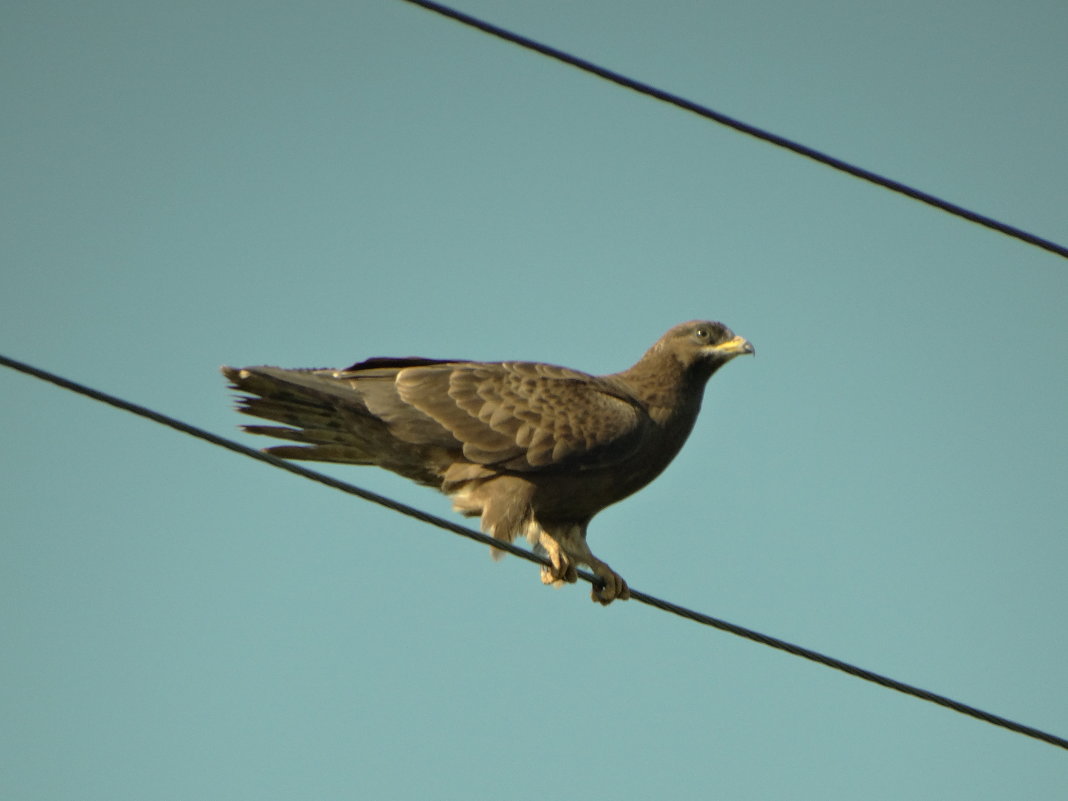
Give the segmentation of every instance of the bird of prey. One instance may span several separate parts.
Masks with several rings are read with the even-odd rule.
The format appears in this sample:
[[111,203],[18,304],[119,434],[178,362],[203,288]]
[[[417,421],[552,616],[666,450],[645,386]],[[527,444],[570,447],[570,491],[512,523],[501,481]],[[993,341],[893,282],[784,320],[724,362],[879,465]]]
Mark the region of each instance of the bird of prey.
[[273,367],[221,368],[233,388],[243,393],[237,408],[243,413],[283,424],[279,426],[249,425],[244,430],[300,443],[265,449],[282,458],[379,466],[448,494],[461,514],[480,517],[482,530],[508,543],[522,532],[551,565],[542,568],[543,583],[576,582],[578,566],[587,565],[598,579],[591,597],[602,605],[630,597],[624,579],[591,552],[586,542],[587,526],[597,512],[639,490],[661,473],[679,451],[695,424],[706,383],[715,371],[738,355],[755,353],[753,346],[719,322],[691,321],[671,328],[629,369],[602,377],[548,364],[522,361],[496,362],[384,357],[372,358],[343,369],[285,369]]

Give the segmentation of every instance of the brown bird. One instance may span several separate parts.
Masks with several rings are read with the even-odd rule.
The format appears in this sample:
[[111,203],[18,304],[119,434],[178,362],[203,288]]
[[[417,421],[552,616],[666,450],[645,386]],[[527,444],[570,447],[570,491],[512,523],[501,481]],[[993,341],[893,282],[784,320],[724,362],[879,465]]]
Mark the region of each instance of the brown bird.
[[586,542],[587,525],[597,512],[639,490],[659,475],[676,455],[693,428],[708,378],[734,357],[755,352],[751,344],[719,322],[693,321],[670,328],[633,367],[613,375],[595,376],[558,366],[531,362],[478,362],[416,358],[373,358],[344,369],[221,368],[233,388],[245,393],[238,405],[240,412],[281,423],[285,426],[246,425],[244,430],[302,443],[265,449],[283,458],[379,466],[448,494],[461,514],[481,517],[482,530],[509,543],[521,532],[552,565],[541,569],[543,583],[576,582],[578,565],[588,565],[600,580],[591,597],[602,604],[630,597],[624,579],[591,552]]

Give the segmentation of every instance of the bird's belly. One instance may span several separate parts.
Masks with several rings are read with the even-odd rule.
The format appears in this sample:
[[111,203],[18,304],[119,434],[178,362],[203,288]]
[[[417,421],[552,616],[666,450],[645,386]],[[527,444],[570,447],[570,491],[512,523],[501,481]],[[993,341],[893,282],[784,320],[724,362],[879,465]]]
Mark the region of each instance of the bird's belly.
[[535,517],[542,521],[587,522],[599,511],[627,497],[647,485],[662,471],[662,467],[654,470],[647,464],[628,470],[595,470],[579,471],[559,476],[541,476],[534,482],[535,488],[531,498],[531,507]]

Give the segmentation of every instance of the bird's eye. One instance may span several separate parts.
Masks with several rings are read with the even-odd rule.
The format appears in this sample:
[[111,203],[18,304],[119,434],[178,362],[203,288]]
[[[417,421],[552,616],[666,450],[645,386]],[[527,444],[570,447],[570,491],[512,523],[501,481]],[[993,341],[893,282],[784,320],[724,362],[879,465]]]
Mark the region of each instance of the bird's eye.
[[699,327],[694,332],[695,336],[699,339],[708,339],[710,335],[709,329],[705,327]]

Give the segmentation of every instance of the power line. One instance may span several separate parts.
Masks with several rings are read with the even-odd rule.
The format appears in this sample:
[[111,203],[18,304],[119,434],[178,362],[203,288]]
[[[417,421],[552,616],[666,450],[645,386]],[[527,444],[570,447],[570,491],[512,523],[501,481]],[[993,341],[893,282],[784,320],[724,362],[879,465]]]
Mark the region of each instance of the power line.
[[815,149],[741,121],[690,100],[629,77],[576,56],[448,7],[428,0],[403,0],[524,48],[529,49],[624,87],[659,100],[831,167],[887,189],[907,196],[928,205],[1056,254],[1068,259],[1068,247],[973,211],[905,184],[852,164]]
[[[79,394],[164,425],[186,434],[308,479],[342,491],[437,527],[541,565],[549,565],[548,561],[524,549],[375,493],[249,447],[145,407],[89,387],[0,354],[0,364]],[[1068,739],[1010,720],[932,692],[899,681],[817,652],[631,589],[631,599],[688,619],[783,651],[899,692],[937,704],[960,713],[1068,750]],[[578,575],[584,580],[595,585],[600,582],[596,577],[581,570]]]

